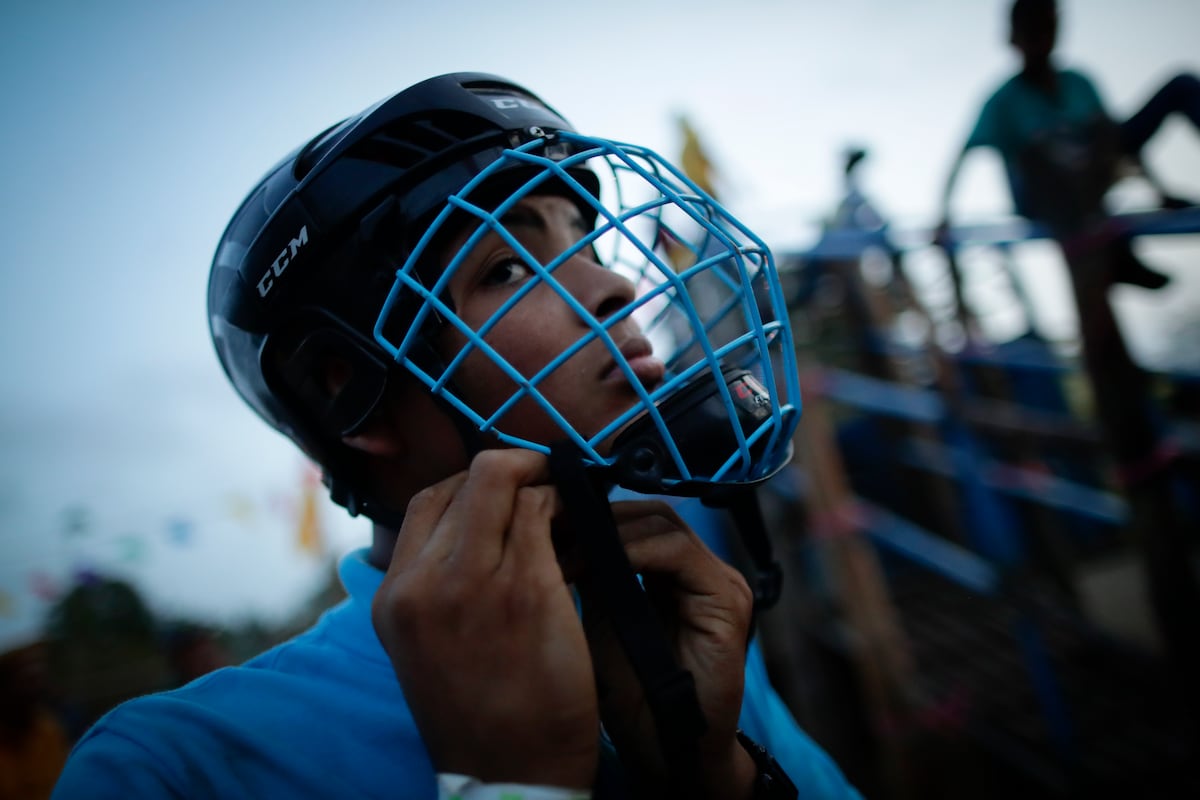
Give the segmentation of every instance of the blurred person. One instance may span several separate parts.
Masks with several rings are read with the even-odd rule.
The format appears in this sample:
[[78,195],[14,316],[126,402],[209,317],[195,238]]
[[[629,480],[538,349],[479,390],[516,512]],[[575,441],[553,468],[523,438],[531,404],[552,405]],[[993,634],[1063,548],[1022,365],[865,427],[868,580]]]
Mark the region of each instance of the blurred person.
[[[1044,226],[1061,248],[1067,265],[1078,324],[1082,362],[1091,390],[1092,414],[1113,465],[1113,482],[1128,499],[1130,541],[1136,544],[1145,580],[1145,588],[1182,703],[1200,709],[1200,696],[1193,677],[1200,671],[1200,628],[1197,624],[1200,590],[1190,556],[1191,549],[1180,487],[1184,483],[1179,449],[1163,416],[1149,374],[1133,359],[1107,293],[1115,281],[1156,290],[1168,284],[1168,277],[1142,264],[1132,251],[1129,230],[1107,214],[1103,201],[1123,162],[1139,163],[1142,149],[1169,115],[1179,112],[1200,132],[1200,80],[1185,73],[1171,79],[1133,116],[1118,122],[1108,113],[1093,83],[1080,71],[1058,67],[1052,57],[1060,20],[1054,0],[1016,0],[1011,7],[1011,41],[1023,59],[1022,70],[998,89],[986,103],[963,152],[975,146],[992,146],[1002,154],[1017,211]],[[1171,196],[1153,175],[1146,173],[1164,208],[1182,207],[1189,203]],[[945,195],[946,207],[962,154],[952,168]],[[944,222],[938,239],[948,235]]]
[[1052,56],[1058,33],[1059,15],[1056,0],[1016,0],[1010,8],[1010,42],[1022,57],[1022,70],[996,89],[984,105],[968,139],[952,165],[942,198],[942,217],[936,238],[945,239],[950,227],[949,203],[965,155],[976,147],[992,147],[1002,156],[1015,209],[1019,214],[1048,227],[1051,235],[1062,243],[1069,259],[1076,251],[1101,245],[1108,249],[1111,279],[1154,290],[1167,285],[1169,277],[1142,264],[1132,252],[1129,235],[1105,226],[1104,195],[1127,166],[1139,171],[1158,194],[1162,208],[1185,208],[1193,203],[1171,195],[1140,158],[1143,149],[1169,115],[1179,112],[1200,131],[1200,82],[1194,74],[1178,74],[1157,91],[1136,114],[1120,122],[1109,113],[1094,84],[1082,70],[1059,67]]
[[859,180],[860,166],[869,154],[865,148],[858,146],[852,146],[847,148],[843,156],[843,194],[827,226],[830,230],[848,230],[874,232],[882,230],[886,225],[885,219],[862,190]]
[[[347,555],[339,570],[349,596],[307,632],[239,666],[214,671],[177,690],[132,700],[102,719],[77,745],[57,789],[56,797],[205,797],[582,798],[587,797],[856,798],[837,766],[800,730],[770,685],[751,627],[753,608],[777,592],[778,566],[762,555],[754,585],[709,549],[666,501],[651,499],[608,501],[609,489],[713,499],[740,497],[786,465],[799,410],[794,355],[774,262],[761,241],[648,149],[581,135],[536,95],[497,76],[463,73],[425,80],[328,129],[285,158],[249,194],[218,245],[209,283],[210,327],[220,360],[242,399],[321,466],[333,500],[375,522],[370,546]],[[706,316],[696,310],[683,279],[654,250],[664,231],[707,258],[693,269],[718,276],[727,300]]]
[[69,744],[65,730],[50,704],[45,644],[35,643],[0,654],[0,800],[36,800],[49,797],[67,757]]

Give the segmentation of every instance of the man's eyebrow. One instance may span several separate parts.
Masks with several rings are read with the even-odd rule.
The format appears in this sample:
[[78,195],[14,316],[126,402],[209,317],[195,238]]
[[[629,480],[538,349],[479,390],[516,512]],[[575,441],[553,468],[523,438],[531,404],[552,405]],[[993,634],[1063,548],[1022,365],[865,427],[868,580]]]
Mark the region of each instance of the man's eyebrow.
[[530,227],[543,232],[547,229],[545,221],[541,214],[522,207],[518,206],[509,210],[501,217],[500,222],[506,227]]
[[[547,229],[545,217],[538,211],[524,207],[516,206],[508,211],[501,217],[500,222],[506,227],[528,227],[544,233]],[[588,228],[580,214],[576,211],[570,215],[568,222],[572,228],[577,229],[583,236],[589,232]]]

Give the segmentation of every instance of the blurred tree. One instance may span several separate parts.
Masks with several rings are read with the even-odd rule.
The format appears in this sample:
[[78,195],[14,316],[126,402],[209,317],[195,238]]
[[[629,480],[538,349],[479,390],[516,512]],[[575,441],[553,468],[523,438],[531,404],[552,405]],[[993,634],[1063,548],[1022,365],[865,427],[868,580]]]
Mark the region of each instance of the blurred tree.
[[87,574],[49,610],[46,625],[51,680],[77,715],[79,725],[86,727],[108,710],[126,699],[167,687],[171,679],[167,659],[161,647],[155,618],[134,587],[124,581]]
[[208,625],[189,621],[175,621],[169,625],[162,639],[172,672],[172,684],[181,686],[210,672],[233,663],[221,631]]

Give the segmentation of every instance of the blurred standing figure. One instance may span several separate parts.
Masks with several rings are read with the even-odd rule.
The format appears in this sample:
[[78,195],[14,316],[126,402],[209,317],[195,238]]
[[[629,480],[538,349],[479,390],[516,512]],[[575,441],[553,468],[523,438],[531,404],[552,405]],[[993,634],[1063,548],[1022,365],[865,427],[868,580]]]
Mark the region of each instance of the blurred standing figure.
[[1200,131],[1200,81],[1192,74],[1179,74],[1166,83],[1137,113],[1122,122],[1113,120],[1091,80],[1079,70],[1059,68],[1052,58],[1060,20],[1055,0],[1015,0],[1011,7],[1011,43],[1022,56],[1022,70],[999,87],[985,103],[971,133],[952,166],[943,195],[939,239],[949,230],[949,201],[964,157],[973,147],[993,147],[1002,155],[1016,212],[1047,227],[1068,251],[1110,243],[1112,279],[1152,289],[1162,288],[1169,278],[1140,264],[1130,251],[1128,236],[1117,233],[1082,236],[1102,230],[1106,215],[1102,199],[1127,164],[1140,171],[1158,194],[1162,208],[1181,208],[1192,204],[1170,195],[1140,160],[1141,150],[1171,113],[1180,112]]
[[861,190],[858,179],[858,167],[867,155],[866,149],[858,146],[848,147],[844,155],[843,175],[844,179],[844,194],[835,211],[828,227],[835,230],[848,230],[877,231],[885,227],[885,221],[880,213]]

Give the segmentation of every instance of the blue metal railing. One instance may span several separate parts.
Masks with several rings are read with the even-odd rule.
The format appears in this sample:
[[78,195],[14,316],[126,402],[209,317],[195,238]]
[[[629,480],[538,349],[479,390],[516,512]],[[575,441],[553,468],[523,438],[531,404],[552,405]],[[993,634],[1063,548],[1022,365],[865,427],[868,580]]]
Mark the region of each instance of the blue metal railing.
[[[1098,448],[1101,439],[1089,426],[1065,412],[1026,407],[1017,402],[947,396],[937,390],[824,367],[812,384],[820,394],[837,404],[863,413],[928,426],[941,441],[905,436],[893,449],[896,464],[954,480],[967,513],[966,547],[925,529],[889,509],[855,497],[859,526],[877,548],[911,562],[977,594],[997,597],[1014,591],[1008,577],[1026,557],[1014,503],[1031,503],[1052,512],[1064,513],[1106,526],[1121,527],[1130,520],[1128,503],[1114,493],[1042,471],[1002,462],[976,440],[974,427],[989,421],[968,418],[972,401],[994,416],[1008,415],[1025,436],[1049,431]],[[857,260],[873,247],[894,258],[936,245],[953,251],[965,246],[997,247],[1012,258],[1015,245],[1050,238],[1047,230],[1022,218],[955,228],[935,245],[931,229],[826,230],[810,249],[780,255],[781,270],[801,271],[824,262]],[[1052,738],[1065,757],[1075,756],[1073,725],[1036,620],[1026,606],[1014,619],[1023,658]],[[1079,369],[1058,357],[1043,345],[1016,354],[969,347],[949,358],[958,366],[988,366],[1036,373],[1049,378]],[[1110,232],[1136,235],[1184,235],[1200,233],[1200,208],[1115,215],[1108,224]],[[862,338],[894,355],[915,355],[875,332]],[[1177,381],[1200,380],[1200,376],[1172,375]],[[1181,423],[1181,433],[1190,433],[1195,424]]]

